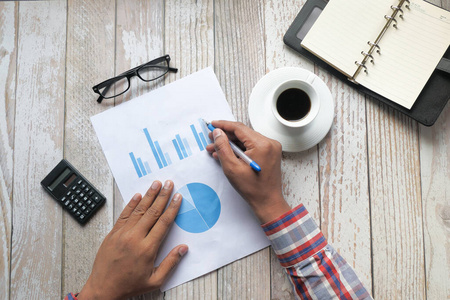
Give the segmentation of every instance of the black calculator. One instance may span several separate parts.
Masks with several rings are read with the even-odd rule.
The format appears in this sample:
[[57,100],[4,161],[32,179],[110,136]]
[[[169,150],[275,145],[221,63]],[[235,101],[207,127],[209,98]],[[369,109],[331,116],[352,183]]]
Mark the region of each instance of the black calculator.
[[41,182],[41,184],[48,193],[58,202],[81,224],[85,224],[104,203],[106,199],[85,177],[81,175],[79,171],[72,166],[67,160],[63,159]]

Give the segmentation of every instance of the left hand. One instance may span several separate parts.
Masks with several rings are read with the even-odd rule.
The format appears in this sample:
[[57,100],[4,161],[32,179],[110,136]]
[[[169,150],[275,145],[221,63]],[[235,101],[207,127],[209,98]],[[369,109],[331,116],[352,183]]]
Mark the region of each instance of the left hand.
[[185,245],[176,246],[164,259],[159,266],[155,267],[155,260],[160,246],[178,212],[182,199],[181,194],[176,194],[165,212],[165,208],[173,189],[173,182],[167,180],[162,190],[160,181],[155,181],[143,197],[137,193],[124,209],[115,225],[101,245],[96,257],[91,275],[77,298],[81,300],[88,299],[122,299],[145,293],[159,288],[164,282],[189,248]]

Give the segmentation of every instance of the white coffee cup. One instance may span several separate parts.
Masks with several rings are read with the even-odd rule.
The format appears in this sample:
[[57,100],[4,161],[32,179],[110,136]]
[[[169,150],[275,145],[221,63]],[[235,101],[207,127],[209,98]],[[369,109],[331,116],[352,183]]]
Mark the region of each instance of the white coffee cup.
[[[314,120],[317,115],[319,111],[320,105],[320,100],[316,91],[313,85],[314,80],[318,77],[311,72],[305,80],[297,79],[289,79],[282,82],[277,87],[272,95],[272,111],[275,117],[279,122],[285,126],[292,128],[298,128],[303,127],[309,124]],[[303,105],[307,103],[309,98],[310,107],[308,112],[298,119],[293,120],[289,120],[282,117],[279,112],[277,108],[277,103],[281,94],[285,91],[291,89],[298,89],[304,92],[309,97],[306,97],[301,100],[299,98],[299,104],[301,101]]]

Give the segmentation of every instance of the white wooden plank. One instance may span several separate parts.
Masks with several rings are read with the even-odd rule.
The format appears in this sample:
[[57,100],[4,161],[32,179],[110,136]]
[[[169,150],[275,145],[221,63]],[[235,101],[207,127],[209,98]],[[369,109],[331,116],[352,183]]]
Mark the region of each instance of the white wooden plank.
[[13,172],[14,129],[15,101],[16,71],[16,51],[18,22],[18,3],[10,2],[1,2],[0,7],[0,118],[0,219],[0,291],[4,291],[3,296],[9,300],[11,238],[12,206]]
[[345,83],[319,68],[319,75],[327,84],[331,91],[335,104],[335,115],[332,127],[328,135],[320,144],[319,150],[320,172],[320,187],[322,218],[322,231],[330,244],[339,252],[354,270],[370,294],[372,285],[371,266],[370,206],[369,197],[366,131],[365,98]]
[[[264,1],[215,1],[215,70],[223,90],[235,116],[238,120],[248,125],[248,101],[252,88],[265,73],[265,63],[266,59],[264,43]],[[270,299],[270,249],[267,248],[222,268],[218,273],[218,299]]]
[[11,267],[11,299],[33,299],[37,298],[54,299],[61,298],[61,251],[62,231],[61,224],[62,208],[40,187],[40,182],[61,159],[63,155],[65,49],[66,31],[66,3],[62,1],[41,1],[37,2],[19,2],[18,59],[14,150],[13,225]]
[[375,299],[425,299],[425,285],[423,239],[421,190],[420,185],[420,165],[417,122],[370,98],[367,102],[367,118],[371,212],[372,223],[373,289]]
[[450,295],[450,246],[450,131],[450,106],[448,105],[433,127],[428,127],[420,126],[420,158],[422,189],[424,229],[425,256],[426,270],[426,286],[428,299],[444,299]]
[[[304,4],[304,1],[288,0],[279,1],[271,0],[266,0],[265,5],[266,67],[267,72],[278,68],[287,67],[299,67],[314,72],[314,67],[313,63],[287,47],[283,42],[283,37],[299,11]],[[284,153],[282,162],[283,180],[283,190],[285,198],[293,208],[301,203],[303,203],[313,217],[318,225],[320,225],[319,188],[318,159],[317,145],[308,150],[298,153]],[[271,299],[294,299],[295,295],[289,280],[285,272],[279,263],[278,259],[273,251],[271,251]]]
[[114,76],[115,26],[115,0],[103,0],[101,1],[69,1],[68,4],[66,96],[65,148],[65,158],[70,162],[107,198],[105,205],[99,210],[85,226],[80,226],[69,214],[64,214],[64,248],[63,293],[74,292],[79,292],[89,276],[96,253],[105,236],[112,229],[113,217],[113,180],[107,163],[90,121],[90,117],[112,106],[111,102],[106,100],[101,105],[96,102],[97,96],[92,90],[92,86],[102,81]]
[[[163,0],[146,1],[147,0],[117,0],[116,41],[116,74],[119,74],[136,66],[140,65],[165,54],[164,51],[164,4]],[[115,98],[116,105],[148,92],[163,85],[164,79],[158,80],[148,83],[144,82],[137,78],[133,78],[131,82],[131,86],[129,91],[123,95]],[[116,220],[125,206],[124,200],[128,201],[130,199],[123,199],[116,184],[114,186],[114,220]],[[164,294],[158,290],[136,298],[138,299],[163,299]]]
[[[166,77],[166,83],[213,65],[214,61],[213,0],[181,1],[169,0],[165,2],[165,52],[171,56],[173,65],[180,70],[175,76],[172,74]],[[217,272],[215,271],[170,290],[165,293],[165,299],[217,299]]]

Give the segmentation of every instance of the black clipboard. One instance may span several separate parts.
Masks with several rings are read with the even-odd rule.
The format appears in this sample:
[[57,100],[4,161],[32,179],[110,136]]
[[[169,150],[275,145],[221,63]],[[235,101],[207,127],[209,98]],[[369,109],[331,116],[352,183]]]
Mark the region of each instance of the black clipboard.
[[283,40],[285,44],[307,58],[348,84],[357,90],[386,104],[426,126],[432,126],[436,121],[442,111],[450,98],[450,47],[448,48],[440,62],[423,89],[411,109],[407,109],[397,104],[361,85],[353,83],[344,75],[301,46],[301,42],[318,17],[325,7],[328,1],[322,0],[308,0],[304,5],[286,33]]

